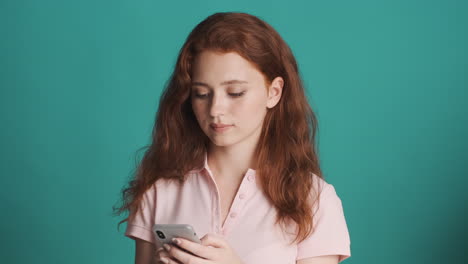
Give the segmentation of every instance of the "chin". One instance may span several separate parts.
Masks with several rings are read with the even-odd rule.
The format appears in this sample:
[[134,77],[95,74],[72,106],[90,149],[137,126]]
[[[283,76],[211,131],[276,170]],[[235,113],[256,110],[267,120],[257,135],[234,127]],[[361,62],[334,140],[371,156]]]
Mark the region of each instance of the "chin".
[[227,147],[233,145],[233,143],[231,142],[229,142],[225,140],[215,140],[211,139],[211,143],[215,146],[220,147]]
[[218,147],[226,147],[234,145],[238,141],[231,139],[224,139],[209,137],[210,139],[211,144]]

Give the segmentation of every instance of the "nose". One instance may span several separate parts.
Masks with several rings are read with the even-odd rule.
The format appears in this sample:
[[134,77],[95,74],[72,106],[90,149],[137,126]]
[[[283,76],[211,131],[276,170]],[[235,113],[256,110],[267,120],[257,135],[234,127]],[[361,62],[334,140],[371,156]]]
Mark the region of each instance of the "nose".
[[210,116],[214,117],[225,114],[225,102],[221,95],[213,95],[211,100],[210,105],[209,112],[210,110]]

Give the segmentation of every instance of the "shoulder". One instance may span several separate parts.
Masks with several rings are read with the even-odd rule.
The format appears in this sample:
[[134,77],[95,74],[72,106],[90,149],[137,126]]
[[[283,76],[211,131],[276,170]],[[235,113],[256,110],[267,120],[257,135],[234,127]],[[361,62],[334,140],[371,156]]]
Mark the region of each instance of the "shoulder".
[[[314,200],[313,211],[313,231],[305,240],[298,244],[298,260],[315,257],[329,255],[340,255],[339,262],[350,256],[350,238],[345,216],[341,200],[337,194],[334,186],[323,179],[315,175],[314,191],[320,191],[318,198]],[[305,263],[323,263],[314,261]]]
[[334,192],[334,190],[333,185],[332,185],[325,180],[324,178],[320,177],[316,174],[315,173],[311,173],[313,178],[312,185],[311,194],[316,197],[318,196],[322,197],[329,192],[332,188]]
[[318,211],[322,211],[322,209],[333,207],[340,207],[342,206],[340,197],[338,195],[334,186],[326,181],[326,180],[314,174],[314,178],[313,183],[313,187],[310,193],[310,196],[313,202],[314,206],[314,212]]

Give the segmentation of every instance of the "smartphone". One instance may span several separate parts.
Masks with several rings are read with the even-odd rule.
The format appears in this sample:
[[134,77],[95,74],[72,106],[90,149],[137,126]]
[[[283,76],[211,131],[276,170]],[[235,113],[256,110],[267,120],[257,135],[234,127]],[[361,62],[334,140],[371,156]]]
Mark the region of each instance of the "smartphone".
[[198,243],[202,243],[196,234],[196,233],[191,225],[187,224],[155,224],[153,227],[153,232],[155,237],[160,243],[160,245],[167,244],[175,245],[172,239],[178,237],[186,239]]

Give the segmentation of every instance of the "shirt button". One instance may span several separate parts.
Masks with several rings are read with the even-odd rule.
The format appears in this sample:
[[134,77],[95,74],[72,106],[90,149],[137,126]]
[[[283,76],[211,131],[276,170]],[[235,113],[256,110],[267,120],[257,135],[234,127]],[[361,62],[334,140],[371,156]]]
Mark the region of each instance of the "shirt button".
[[252,181],[253,180],[253,176],[252,175],[248,175],[247,179],[249,180],[247,181]]
[[243,193],[239,195],[239,199],[244,199],[245,197],[245,193],[244,195]]
[[232,218],[234,218],[238,215],[234,212],[230,214],[231,219]]

